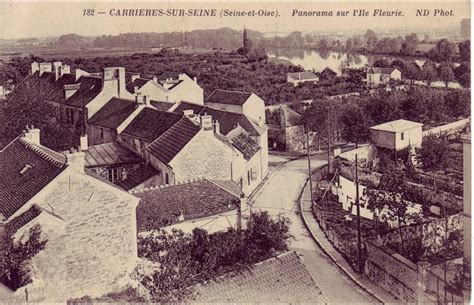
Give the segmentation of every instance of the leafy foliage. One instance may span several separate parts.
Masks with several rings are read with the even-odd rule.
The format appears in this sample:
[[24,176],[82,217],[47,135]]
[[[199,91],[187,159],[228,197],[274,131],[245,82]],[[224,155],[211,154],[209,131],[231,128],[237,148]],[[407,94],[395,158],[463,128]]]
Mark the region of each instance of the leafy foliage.
[[417,151],[416,159],[421,163],[424,170],[431,171],[445,170],[449,166],[449,162],[451,158],[452,151],[448,149],[449,143],[446,136],[440,135],[431,134],[423,138],[421,146]]
[[0,282],[1,282],[13,290],[17,289],[31,283],[30,272],[26,266],[35,255],[44,249],[47,242],[47,240],[42,240],[41,235],[41,227],[38,224],[30,229],[27,236],[22,236],[16,243],[11,236],[4,236],[3,244],[0,250]]
[[195,228],[192,234],[185,234],[181,231],[174,231],[170,233],[163,232],[145,237],[139,237],[139,255],[159,264],[158,270],[149,275],[138,271],[142,283],[150,293],[153,302],[177,302],[185,300],[191,292],[190,286],[216,277],[224,273],[237,270],[269,258],[282,251],[287,250],[287,244],[291,236],[289,232],[289,222],[287,218],[281,217],[277,220],[273,220],[267,212],[252,213],[245,230],[238,231],[232,229],[228,231],[209,234],[204,230]]

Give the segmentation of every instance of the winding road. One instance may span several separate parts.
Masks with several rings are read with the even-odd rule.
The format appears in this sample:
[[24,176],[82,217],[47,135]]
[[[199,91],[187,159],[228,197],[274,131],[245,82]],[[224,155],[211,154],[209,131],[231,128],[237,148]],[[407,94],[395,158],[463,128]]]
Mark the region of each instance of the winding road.
[[[279,165],[273,169],[264,185],[253,195],[250,202],[252,211],[264,210],[274,216],[281,214],[291,220],[290,231],[295,236],[290,245],[290,249],[304,255],[304,263],[322,291],[331,303],[376,303],[376,301],[343,273],[317,245],[304,225],[299,209],[298,199],[308,177],[307,158],[303,157],[295,160],[289,161],[283,157],[270,155],[270,164]],[[324,155],[316,155],[311,158],[312,169],[327,163]]]

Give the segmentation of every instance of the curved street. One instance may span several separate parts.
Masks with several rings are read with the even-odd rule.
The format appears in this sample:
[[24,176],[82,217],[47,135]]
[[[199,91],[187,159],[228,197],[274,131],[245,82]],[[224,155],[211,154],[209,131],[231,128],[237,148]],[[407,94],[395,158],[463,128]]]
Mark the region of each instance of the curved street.
[[[331,303],[375,303],[376,301],[343,273],[319,247],[313,239],[304,224],[299,209],[298,199],[308,177],[308,169],[307,158],[303,157],[290,161],[285,157],[270,155],[270,165],[280,165],[273,169],[264,185],[253,195],[250,202],[252,211],[261,210],[267,211],[272,215],[283,215],[291,220],[290,230],[294,237],[290,245],[291,249],[305,256],[303,261],[320,288]],[[311,156],[311,165],[313,169],[327,163],[326,154]]]

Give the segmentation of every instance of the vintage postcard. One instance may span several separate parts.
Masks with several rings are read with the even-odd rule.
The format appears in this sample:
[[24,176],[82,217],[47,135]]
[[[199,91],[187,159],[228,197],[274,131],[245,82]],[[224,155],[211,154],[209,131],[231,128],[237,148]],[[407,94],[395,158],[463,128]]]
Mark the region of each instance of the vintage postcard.
[[248,2],[0,2],[0,304],[46,303],[73,304],[124,303],[371,303],[469,304],[471,293],[471,19],[471,2],[386,1]]

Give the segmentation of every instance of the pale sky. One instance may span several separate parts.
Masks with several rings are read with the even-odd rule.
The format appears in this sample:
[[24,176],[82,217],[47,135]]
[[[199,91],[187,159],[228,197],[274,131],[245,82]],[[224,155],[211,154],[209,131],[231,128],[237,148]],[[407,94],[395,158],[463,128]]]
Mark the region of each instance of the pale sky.
[[[299,3],[287,2],[271,3],[263,1],[255,2],[233,2],[229,3],[213,2],[202,3],[192,2],[169,3],[165,2],[122,3],[99,2],[54,3],[24,2],[0,2],[0,38],[48,37],[71,33],[75,33],[85,36],[93,36],[135,32],[162,32],[229,27],[236,29],[247,28],[264,32],[277,30],[287,32],[298,30],[305,32],[330,30],[359,29],[363,31],[369,28],[376,31],[396,27],[432,29],[450,24],[459,24],[461,19],[470,18],[470,3],[466,1],[456,1],[428,2],[424,1],[405,3],[386,1],[382,3],[353,1],[349,2],[311,2]],[[110,16],[110,9],[125,9],[123,8],[162,9],[215,9],[218,15],[214,17],[174,17],[170,16],[152,17],[124,17]],[[235,10],[257,10],[278,11],[279,17],[220,17],[222,9]],[[385,11],[401,11],[402,17],[353,17],[354,9],[366,9],[371,16],[375,8]],[[306,11],[333,11],[333,17],[304,17],[292,16],[293,10]],[[416,11],[427,9],[431,15],[424,17],[416,17]],[[93,17],[83,16],[84,9],[94,9],[96,13]],[[337,11],[348,11],[350,16],[342,17],[336,16]],[[433,16],[436,8],[449,16]],[[96,12],[105,12],[102,16]]]

